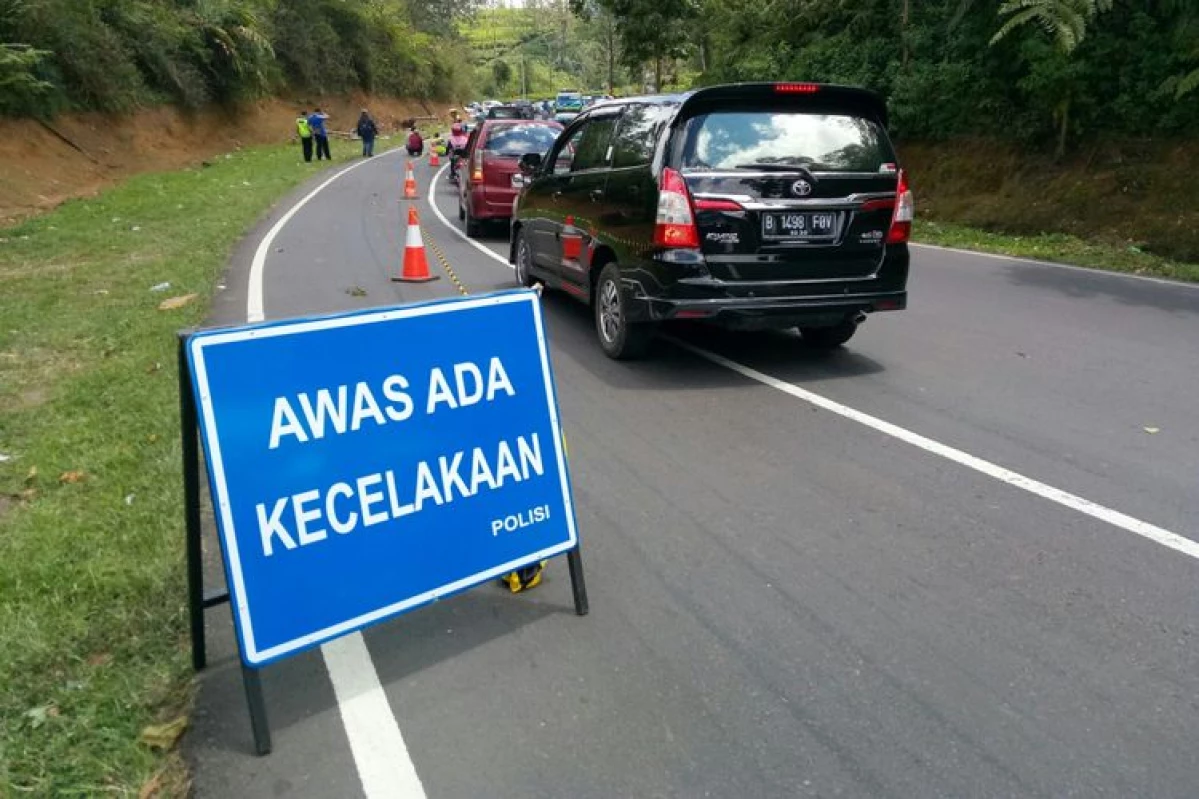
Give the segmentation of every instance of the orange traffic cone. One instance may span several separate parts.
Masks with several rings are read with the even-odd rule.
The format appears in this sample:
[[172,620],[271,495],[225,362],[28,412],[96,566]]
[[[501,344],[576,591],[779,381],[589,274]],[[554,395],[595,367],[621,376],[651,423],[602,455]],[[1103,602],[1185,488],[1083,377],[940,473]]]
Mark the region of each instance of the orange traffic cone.
[[440,166],[440,162],[436,147],[430,147],[430,154],[429,165],[432,167],[436,167]]
[[417,213],[415,206],[409,206],[406,239],[401,275],[393,276],[392,280],[402,282],[427,282],[438,279],[438,276],[430,274]]
[[404,199],[417,199],[417,190],[413,167],[413,163],[410,159],[407,163],[404,184]]

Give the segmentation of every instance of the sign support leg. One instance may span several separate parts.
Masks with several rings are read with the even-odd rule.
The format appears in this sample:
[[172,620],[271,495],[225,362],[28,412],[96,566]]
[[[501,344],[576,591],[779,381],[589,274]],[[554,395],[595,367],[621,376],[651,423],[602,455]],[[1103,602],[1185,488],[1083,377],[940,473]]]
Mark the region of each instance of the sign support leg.
[[567,552],[568,567],[572,585],[572,589],[576,612],[578,616],[589,615],[589,603],[586,588],[580,546]]
[[201,527],[199,455],[197,438],[198,420],[186,351],[188,335],[179,334],[178,363],[180,402],[181,442],[186,536],[186,552],[193,668],[198,672],[206,668],[206,646],[204,617],[205,603],[204,598]]
[[242,672],[243,680],[255,745],[256,753],[260,756],[269,755],[272,749],[271,737],[259,670],[248,667],[242,664]]

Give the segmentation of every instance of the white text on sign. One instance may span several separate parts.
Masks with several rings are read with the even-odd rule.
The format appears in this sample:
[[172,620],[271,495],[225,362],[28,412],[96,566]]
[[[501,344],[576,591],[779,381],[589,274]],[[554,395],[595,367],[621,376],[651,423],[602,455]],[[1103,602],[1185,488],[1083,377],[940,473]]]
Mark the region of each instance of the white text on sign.
[[[275,399],[269,438],[269,449],[277,449],[288,435],[303,443],[359,430],[369,421],[378,426],[404,421],[412,417],[415,407],[408,380],[402,374],[387,376],[376,389],[364,381],[331,389],[322,388],[311,394],[304,392],[293,398],[282,396]],[[511,397],[516,393],[501,360],[493,356],[488,364],[486,378],[477,364],[469,362],[458,363],[448,370],[452,378],[438,366],[432,369],[428,377],[425,407],[426,415],[431,415],[443,408],[452,410],[494,400],[500,395]]]
[[[268,503],[257,503],[256,510],[263,552],[268,557],[273,554],[276,541],[288,550],[326,540],[329,530],[344,536],[361,527],[368,527],[418,513],[429,503],[439,506],[453,502],[456,498],[469,498],[484,490],[497,490],[509,482],[517,483],[545,475],[539,435],[534,433],[527,436],[517,436],[513,443],[502,439],[492,448],[475,447],[469,454],[462,451],[430,461],[419,461],[409,482],[399,483],[393,470],[364,475],[350,481],[336,483],[324,490],[314,489],[275,500],[268,511]],[[411,492],[401,494],[400,485],[414,486]]]

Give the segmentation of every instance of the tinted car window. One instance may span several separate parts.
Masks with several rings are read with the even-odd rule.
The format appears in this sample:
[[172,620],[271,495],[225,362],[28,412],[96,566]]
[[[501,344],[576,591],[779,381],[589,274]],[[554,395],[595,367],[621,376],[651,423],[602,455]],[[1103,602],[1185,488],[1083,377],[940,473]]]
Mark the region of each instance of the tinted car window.
[[785,111],[730,111],[699,115],[688,121],[681,165],[684,170],[721,170],[800,166],[819,171],[878,172],[882,165],[896,160],[885,134],[876,122],[852,115],[820,114]]
[[487,116],[491,119],[518,119],[522,118],[522,113],[519,108],[507,106],[505,107],[495,107],[489,110]]
[[609,148],[616,123],[616,117],[609,117],[590,121],[583,130],[583,134],[579,142],[570,168],[572,172],[603,167],[608,165]]
[[560,145],[554,158],[553,174],[564,174],[572,171],[572,162],[583,134],[587,125],[574,131],[567,140]]
[[491,130],[483,149],[494,154],[508,156],[519,156],[528,153],[544,154],[551,148],[560,132],[560,128],[551,126],[526,124],[527,125],[507,125]]
[[652,159],[661,124],[668,118],[674,108],[664,105],[633,105],[627,109],[621,119],[613,144],[612,164],[614,168],[639,166],[649,163]]

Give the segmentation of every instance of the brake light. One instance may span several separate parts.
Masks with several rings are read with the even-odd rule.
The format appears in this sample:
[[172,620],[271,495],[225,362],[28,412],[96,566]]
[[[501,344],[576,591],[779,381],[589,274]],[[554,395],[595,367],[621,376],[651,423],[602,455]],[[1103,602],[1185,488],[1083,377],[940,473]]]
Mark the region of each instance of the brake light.
[[483,151],[481,147],[474,152],[472,159],[472,164],[471,181],[475,183],[481,183],[484,181],[483,168]]
[[908,183],[906,172],[900,169],[898,178],[895,209],[886,239],[887,244],[907,243],[910,238],[912,224],[914,217],[914,198]]
[[682,248],[699,248],[699,236],[692,207],[690,195],[682,175],[673,169],[664,168],[661,176],[654,236],[654,244],[659,247]]
[[818,84],[809,82],[785,82],[775,84],[774,89],[776,93],[791,94],[813,94],[818,92],[820,88]]
[[700,198],[695,200],[694,204],[696,211],[729,211],[738,212],[744,210],[743,206],[736,202],[731,200],[721,199],[710,199]]

